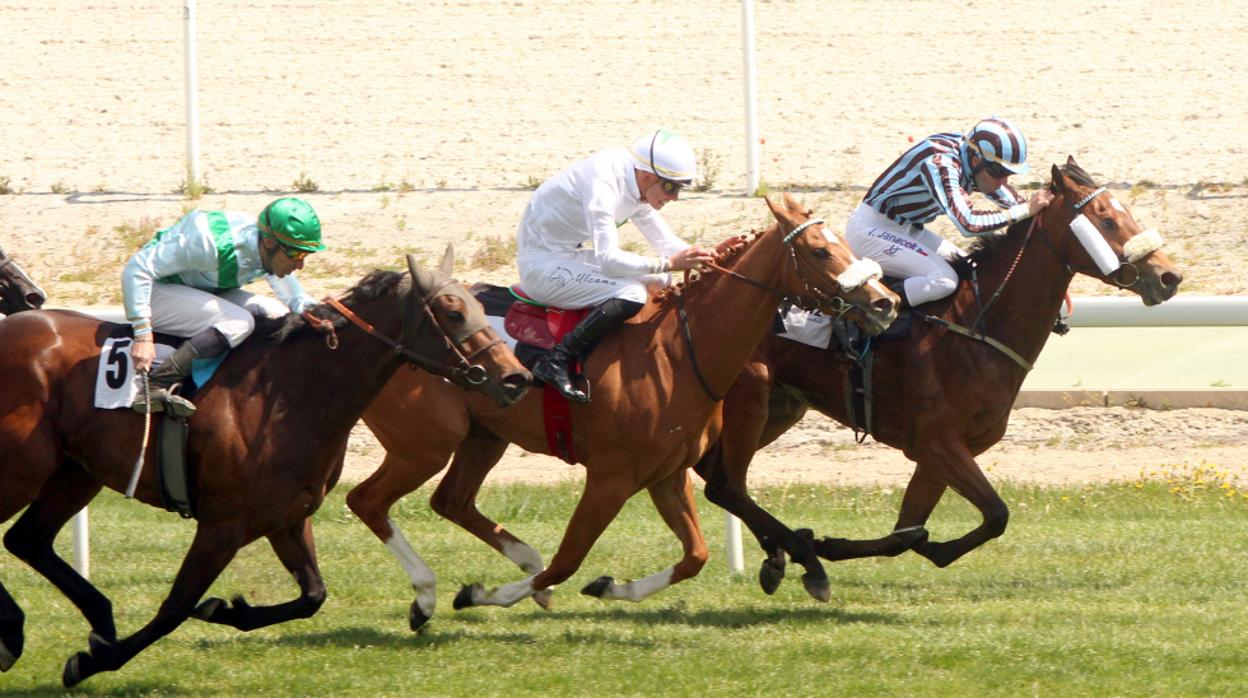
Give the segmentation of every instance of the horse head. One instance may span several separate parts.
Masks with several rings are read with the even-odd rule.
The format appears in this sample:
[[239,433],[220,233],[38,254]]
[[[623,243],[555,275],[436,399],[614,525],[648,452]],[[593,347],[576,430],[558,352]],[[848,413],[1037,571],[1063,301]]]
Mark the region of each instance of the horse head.
[[783,208],[767,197],[767,204],[777,220],[785,242],[790,246],[794,263],[786,283],[793,294],[804,299],[814,297],[820,310],[837,316],[852,310],[866,333],[873,336],[885,330],[895,319],[900,298],[880,283],[881,269],[875,261],[857,258],[839,235],[827,229],[822,220],[811,218],[812,211],[801,206],[791,195],[785,193]]
[[27,310],[39,309],[48,298],[43,290],[29,278],[13,259],[7,256],[2,248],[0,248],[0,316],[9,315]]
[[[530,375],[488,323],[483,307],[464,286],[452,277],[453,247],[448,245],[441,263],[437,269],[426,269],[419,266],[412,255],[406,255],[412,282],[412,291],[405,317],[405,346],[415,347],[441,344],[441,367],[424,366],[462,387],[482,392],[489,396],[500,406],[510,405],[523,397],[530,382]],[[419,335],[424,319],[431,319],[432,337]],[[435,349],[421,354],[437,356],[439,351]]]
[[1141,230],[1128,209],[1103,187],[1098,186],[1070,156],[1064,166],[1053,165],[1050,187],[1055,199],[1041,215],[1047,237],[1072,272],[1081,272],[1138,294],[1147,306],[1156,305],[1172,297],[1183,279],[1182,271],[1162,252],[1162,238],[1155,229]]

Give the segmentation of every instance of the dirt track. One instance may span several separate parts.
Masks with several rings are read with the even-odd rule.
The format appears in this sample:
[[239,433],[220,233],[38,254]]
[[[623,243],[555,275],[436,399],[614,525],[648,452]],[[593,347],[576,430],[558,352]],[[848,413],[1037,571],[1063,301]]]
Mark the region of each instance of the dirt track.
[[[666,209],[664,215],[685,238],[715,241],[765,223],[763,204],[742,196],[745,161],[739,7],[721,2],[664,3],[575,0],[560,3],[295,1],[277,6],[250,0],[201,3],[199,58],[203,167],[212,191],[196,204],[174,192],[184,180],[181,7],[151,0],[114,4],[0,0],[6,66],[0,77],[0,192],[0,243],[49,289],[56,304],[117,303],[120,264],[157,226],[170,223],[191,206],[253,210],[300,181],[326,224],[330,246],[301,277],[314,295],[341,290],[378,265],[397,269],[405,251],[432,261],[450,240],[458,246],[461,277],[511,281],[507,242],[533,184],[593,150],[630,140],[658,123],[675,126],[701,150],[710,188]],[[914,139],[938,130],[963,129],[994,112],[1018,121],[1029,135],[1034,174],[1017,183],[1038,183],[1071,153],[1098,179],[1109,184],[1142,224],[1162,229],[1170,256],[1186,268],[1183,294],[1248,294],[1243,205],[1248,196],[1247,97],[1240,74],[1248,61],[1248,5],[1230,0],[1206,2],[1200,8],[1140,0],[1081,8],[1055,0],[1022,5],[789,1],[756,2],[762,179],[773,190],[792,190],[833,224],[845,218],[875,174]],[[1120,410],[1017,411],[1007,440],[980,458],[992,477],[1078,482],[1131,475],[1156,463],[1208,461],[1243,468],[1244,416],[1215,410]],[[882,446],[851,447],[849,433],[810,417],[760,458],[755,480],[825,479],[837,482],[904,482],[910,465]],[[537,479],[580,473],[554,459],[511,453],[497,477]],[[374,443],[361,433],[349,463],[356,478],[380,460]],[[1082,277],[1071,290],[1079,295],[1115,292]],[[296,52],[272,39],[277,22],[286,36],[306,38]]]

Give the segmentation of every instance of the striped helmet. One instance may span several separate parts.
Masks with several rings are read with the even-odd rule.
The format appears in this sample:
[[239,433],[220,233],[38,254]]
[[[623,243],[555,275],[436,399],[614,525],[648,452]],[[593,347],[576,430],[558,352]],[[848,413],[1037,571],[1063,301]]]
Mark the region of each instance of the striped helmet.
[[1027,155],[1026,141],[1021,131],[1009,121],[995,116],[980,121],[965,137],[971,151],[977,153],[987,162],[998,164],[1010,172],[1016,174],[1025,174],[1030,170],[1026,163]]
[[637,169],[653,173],[662,178],[684,184],[690,183],[696,176],[696,158],[694,152],[685,139],[673,132],[666,129],[662,129],[647,134],[636,141],[631,150]]

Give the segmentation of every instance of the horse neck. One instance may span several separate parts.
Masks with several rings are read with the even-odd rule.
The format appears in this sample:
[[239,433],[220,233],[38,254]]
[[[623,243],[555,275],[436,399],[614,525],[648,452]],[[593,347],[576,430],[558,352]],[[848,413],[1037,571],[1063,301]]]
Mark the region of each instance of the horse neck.
[[[718,272],[710,272],[709,276],[685,291],[686,310],[698,366],[715,395],[723,395],[735,380],[770,328],[781,297],[775,292]],[[747,246],[725,267],[747,278],[779,290],[787,275],[797,273],[791,260],[788,246],[784,244],[778,231],[772,228]],[[673,363],[677,377],[694,382],[700,392],[703,388],[694,373],[687,344],[675,312],[668,317],[666,343],[670,355],[684,358]]]
[[[257,370],[258,389],[264,398],[287,403],[302,420],[323,433],[347,430],[359,420],[368,405],[402,363],[389,346],[351,323],[337,328],[338,346],[331,350],[323,337],[296,336],[274,346],[264,340],[249,342],[244,345],[252,350],[243,360],[226,363],[241,366],[243,371]],[[392,294],[346,305],[360,317],[375,327],[376,331],[393,339],[403,336],[398,302]]]
[[[978,329],[1009,347],[1032,363],[1038,357],[1058,317],[1061,305],[1074,275],[1045,240],[1050,236],[1041,221],[1035,221],[1036,226],[1029,237],[1025,230],[1015,230],[979,263],[978,272],[980,301],[969,294],[963,294],[955,306],[956,321],[970,328],[980,317],[980,302],[987,304],[999,292]],[[1015,225],[1029,226],[1032,220]]]

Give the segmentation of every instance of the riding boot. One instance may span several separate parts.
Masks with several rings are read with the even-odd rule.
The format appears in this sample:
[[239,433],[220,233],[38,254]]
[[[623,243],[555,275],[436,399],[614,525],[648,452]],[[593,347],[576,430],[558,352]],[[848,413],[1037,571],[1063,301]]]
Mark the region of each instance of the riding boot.
[[187,340],[149,374],[147,395],[140,393],[132,405],[133,410],[140,413],[168,411],[177,417],[188,418],[194,414],[197,408],[188,400],[176,394],[177,386],[191,374],[193,360],[200,357],[209,358],[219,355],[229,348],[228,341],[213,327]]
[[639,311],[643,304],[622,299],[612,299],[590,311],[554,348],[537,360],[532,369],[532,374],[542,382],[553,386],[571,401],[585,403],[590,401],[588,394],[572,385],[572,364],[600,339]]
[[896,294],[900,299],[897,309],[898,311],[911,308],[912,307],[905,292],[905,278],[891,279],[886,282],[885,286]]

